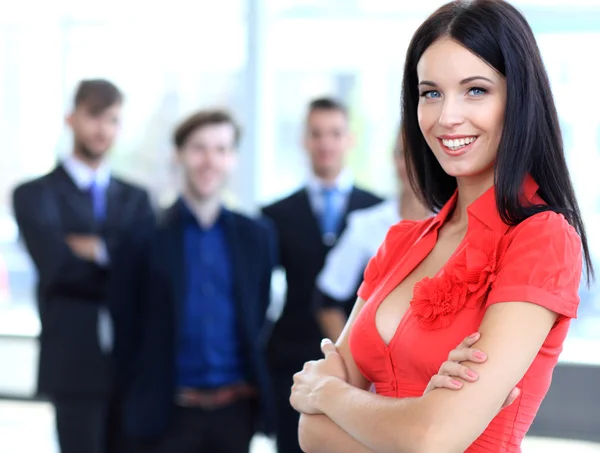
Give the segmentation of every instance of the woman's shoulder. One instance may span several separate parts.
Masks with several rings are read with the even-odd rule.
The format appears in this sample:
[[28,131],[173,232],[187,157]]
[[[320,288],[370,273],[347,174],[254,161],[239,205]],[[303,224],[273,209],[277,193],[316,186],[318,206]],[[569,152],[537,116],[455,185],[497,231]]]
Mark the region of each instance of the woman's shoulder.
[[571,247],[577,250],[581,249],[581,239],[577,231],[568,221],[564,215],[551,210],[547,210],[533,215],[524,220],[511,229],[507,234],[509,244],[515,242],[528,242],[539,247]]
[[552,211],[544,211],[531,216],[514,227],[506,235],[501,244],[498,265],[494,272],[494,279],[491,291],[487,299],[487,306],[498,302],[515,301],[529,302],[541,305],[567,317],[575,317],[579,301],[578,293],[582,274],[582,246],[580,236],[563,215]]

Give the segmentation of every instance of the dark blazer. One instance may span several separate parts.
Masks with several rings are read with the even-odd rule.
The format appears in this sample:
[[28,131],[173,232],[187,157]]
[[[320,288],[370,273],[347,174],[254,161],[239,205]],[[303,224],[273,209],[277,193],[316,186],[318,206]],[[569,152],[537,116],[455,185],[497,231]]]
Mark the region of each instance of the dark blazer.
[[[322,334],[314,313],[313,304],[315,281],[324,264],[327,253],[334,246],[324,244],[317,219],[310,204],[309,196],[306,189],[301,189],[290,196],[263,209],[263,214],[275,223],[279,240],[279,254],[280,264],[286,272],[287,286],[287,294],[283,311],[273,328],[268,348],[269,359],[274,370],[291,373],[300,370],[306,361],[320,358],[320,342]],[[339,234],[345,229],[347,214],[355,210],[369,207],[382,201],[379,197],[355,187],[350,194],[346,212],[340,225]]]
[[[124,421],[127,435],[140,440],[156,438],[163,434],[173,412],[176,388],[177,344],[180,326],[180,316],[185,296],[185,282],[184,227],[179,202],[167,210],[159,225],[154,243],[149,252],[144,298],[143,331],[139,355],[135,362],[132,379],[125,396]],[[262,430],[272,430],[273,418],[269,379],[264,352],[265,347],[264,328],[266,312],[270,299],[271,276],[275,258],[275,241],[274,230],[266,220],[255,220],[229,211],[224,218],[226,238],[230,249],[234,280],[234,298],[238,315],[240,337],[242,341],[246,380],[259,390],[263,425]]]
[[[107,190],[107,217],[101,226],[96,223],[90,197],[78,188],[63,167],[59,165],[51,173],[17,187],[13,194],[13,207],[20,232],[38,273],[37,298],[41,323],[38,392],[43,395],[94,394],[111,392],[114,388],[115,371],[112,356],[100,350],[97,324],[99,306],[106,305],[115,319],[119,319],[119,315],[115,310],[117,303],[114,275],[126,280],[133,270],[121,265],[121,257],[133,255],[142,249],[136,246],[152,229],[154,217],[146,191],[112,177]],[[107,268],[73,255],[65,240],[67,234],[92,234],[101,236],[106,244],[110,262]],[[114,348],[128,343],[128,339],[115,338]]]

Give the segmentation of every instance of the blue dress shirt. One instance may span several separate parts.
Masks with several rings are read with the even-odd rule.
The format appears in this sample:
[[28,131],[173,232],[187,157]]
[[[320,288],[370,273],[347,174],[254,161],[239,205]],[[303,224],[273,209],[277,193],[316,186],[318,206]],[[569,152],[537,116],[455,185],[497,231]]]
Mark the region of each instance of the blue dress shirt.
[[184,304],[181,311],[178,356],[178,383],[179,387],[204,388],[216,388],[244,381],[244,377],[238,331],[238,323],[234,300],[232,263],[224,226],[228,212],[223,210],[214,225],[206,229],[202,228],[183,200],[180,201],[184,222],[184,236],[186,281]]

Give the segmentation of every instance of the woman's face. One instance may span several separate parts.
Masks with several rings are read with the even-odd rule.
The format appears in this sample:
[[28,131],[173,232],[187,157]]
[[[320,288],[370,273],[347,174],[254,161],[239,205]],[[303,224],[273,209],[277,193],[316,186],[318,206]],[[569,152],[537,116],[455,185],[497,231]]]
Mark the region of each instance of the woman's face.
[[493,176],[493,169],[503,129],[506,100],[506,83],[504,77],[483,60],[452,39],[444,38],[433,43],[424,53],[417,66],[420,98],[418,106],[418,122],[426,141],[446,173],[457,178]]

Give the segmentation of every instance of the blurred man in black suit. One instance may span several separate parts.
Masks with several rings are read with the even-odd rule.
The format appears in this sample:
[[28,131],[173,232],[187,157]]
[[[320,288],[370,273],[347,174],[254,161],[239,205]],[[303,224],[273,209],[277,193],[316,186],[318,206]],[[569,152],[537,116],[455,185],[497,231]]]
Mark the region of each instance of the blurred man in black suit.
[[316,278],[324,263],[326,256],[345,227],[347,214],[355,210],[368,207],[383,201],[377,196],[355,187],[350,171],[344,167],[346,157],[353,144],[347,108],[337,100],[322,97],[310,103],[306,120],[305,143],[311,163],[312,174],[306,186],[284,199],[264,208],[263,214],[274,221],[278,232],[280,264],[286,272],[287,292],[283,313],[274,326],[269,346],[269,361],[273,379],[278,412],[277,445],[278,453],[301,453],[297,434],[299,414],[288,404],[293,374],[300,370],[305,362],[321,357],[320,346],[322,334],[313,309],[313,296]]
[[48,174],[18,187],[13,194],[14,211],[21,234],[38,272],[37,297],[41,323],[38,392],[52,400],[56,414],[56,422],[61,453],[103,453],[116,451],[115,437],[119,434],[109,429],[119,424],[108,415],[118,413],[118,409],[112,410],[118,384],[126,373],[125,369],[115,369],[115,355],[119,355],[125,364],[134,347],[136,327],[120,325],[122,311],[135,310],[119,291],[118,283],[134,278],[137,271],[134,257],[143,250],[141,243],[152,233],[154,218],[147,194],[144,190],[115,177],[106,162],[107,155],[119,132],[122,101],[122,94],[116,86],[105,80],[87,80],[80,83],[75,97],[74,108],[67,121],[73,133],[74,143],[72,153]]

